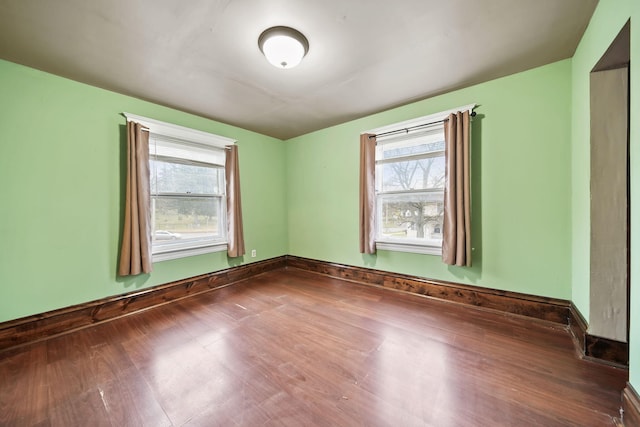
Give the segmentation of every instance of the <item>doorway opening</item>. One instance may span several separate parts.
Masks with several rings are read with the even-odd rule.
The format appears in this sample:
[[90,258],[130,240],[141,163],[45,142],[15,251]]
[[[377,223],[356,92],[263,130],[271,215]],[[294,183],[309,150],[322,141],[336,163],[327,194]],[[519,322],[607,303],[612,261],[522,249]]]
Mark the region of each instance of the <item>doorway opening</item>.
[[590,186],[591,195],[590,210],[591,215],[590,296],[589,334],[621,342],[628,342],[629,336],[630,247],[629,139],[629,116],[630,22],[627,22],[590,74],[591,163]]

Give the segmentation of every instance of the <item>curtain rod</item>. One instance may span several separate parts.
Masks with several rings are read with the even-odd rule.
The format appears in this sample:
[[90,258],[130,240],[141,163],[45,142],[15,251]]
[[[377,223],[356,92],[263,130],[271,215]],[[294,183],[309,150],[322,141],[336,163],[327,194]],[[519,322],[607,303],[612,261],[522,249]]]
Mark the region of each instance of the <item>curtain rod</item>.
[[[441,123],[448,121],[448,117],[444,119],[435,121],[428,123],[418,125],[406,128],[403,128],[377,134],[371,135],[370,134],[368,138],[380,137],[394,134],[399,133],[407,133],[411,130],[413,130],[429,126],[434,124]],[[470,113],[470,117],[475,117],[477,112],[473,111]]]

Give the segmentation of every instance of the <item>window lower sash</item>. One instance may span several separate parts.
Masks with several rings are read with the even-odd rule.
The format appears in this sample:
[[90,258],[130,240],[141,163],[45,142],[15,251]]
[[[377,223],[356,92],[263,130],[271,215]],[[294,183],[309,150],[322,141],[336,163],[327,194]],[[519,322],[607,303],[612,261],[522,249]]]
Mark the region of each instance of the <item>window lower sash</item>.
[[197,255],[201,255],[210,253],[227,251],[227,242],[212,242],[199,246],[176,248],[169,250],[162,251],[160,250],[152,254],[152,262],[158,262],[164,261]]
[[386,241],[376,241],[376,250],[382,250],[422,254],[435,255],[442,256],[442,250],[441,246],[427,245],[418,243],[408,242]]

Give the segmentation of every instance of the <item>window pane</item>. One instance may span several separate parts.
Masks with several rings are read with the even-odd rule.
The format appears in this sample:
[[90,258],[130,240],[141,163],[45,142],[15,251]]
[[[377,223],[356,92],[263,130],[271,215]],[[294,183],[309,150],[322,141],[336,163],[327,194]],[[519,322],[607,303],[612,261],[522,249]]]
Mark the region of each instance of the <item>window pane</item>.
[[223,192],[221,187],[224,181],[223,168],[213,166],[209,167],[205,166],[176,163],[168,161],[150,159],[151,177],[151,194],[166,193],[199,194],[220,194]]
[[418,241],[424,244],[441,245],[442,239],[443,209],[443,193],[439,192],[430,193],[390,195],[378,196],[378,236],[390,240]]
[[411,155],[418,155],[444,151],[445,145],[443,127],[440,126],[423,131],[410,133],[406,135],[395,136],[388,139],[378,142],[377,147],[376,160],[391,159]]
[[215,165],[224,165],[225,154],[223,148],[217,148],[175,139],[161,135],[154,134],[150,134],[150,153],[151,157],[155,156],[177,158],[207,163]]
[[445,166],[444,155],[436,157],[432,157],[424,159],[377,164],[376,177],[377,192],[401,191],[431,189],[440,189],[444,188],[445,174]]
[[220,238],[222,234],[221,197],[199,198],[154,196],[152,201],[154,230],[152,236],[154,250],[170,247],[195,245]]

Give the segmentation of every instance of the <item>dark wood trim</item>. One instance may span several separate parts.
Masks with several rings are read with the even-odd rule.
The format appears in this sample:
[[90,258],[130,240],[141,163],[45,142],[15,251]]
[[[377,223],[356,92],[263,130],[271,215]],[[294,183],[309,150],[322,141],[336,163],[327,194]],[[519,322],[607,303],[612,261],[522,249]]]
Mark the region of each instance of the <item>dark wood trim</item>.
[[584,356],[611,363],[618,366],[627,367],[629,359],[629,352],[628,343],[618,341],[606,338],[591,335],[587,333],[585,336]]
[[568,325],[569,321],[571,303],[566,300],[523,294],[515,292],[491,289],[421,278],[414,276],[314,260],[292,256],[287,256],[287,267],[292,267],[363,284],[372,285],[407,292],[437,299],[539,319],[561,324]]
[[297,268],[332,277],[364,284],[382,287],[461,304],[519,315],[551,322],[566,325],[574,339],[574,343],[580,356],[621,367],[628,367],[628,344],[587,334],[587,323],[577,308],[571,301],[480,287],[422,278],[414,276],[303,258],[289,255],[286,262],[287,267]]
[[5,322],[0,323],[0,351],[28,343],[45,339],[144,310],[162,305],[184,298],[224,287],[236,282],[273,270],[285,267],[286,256],[238,266],[223,270],[145,289],[89,302]]
[[628,380],[627,371],[582,361],[574,355],[566,328],[549,322],[415,296],[407,293],[353,283],[294,268],[275,270],[225,287],[54,338],[0,353],[0,426],[182,425],[237,426],[281,425],[298,426],[523,426],[620,426],[621,394]]
[[587,333],[587,324],[577,308],[570,301],[429,279],[397,273],[321,261],[287,255],[259,262],[242,265],[219,271],[145,289],[0,323],[0,351],[28,343],[45,339],[202,293],[221,288],[265,272],[287,267],[300,269],[344,280],[423,296],[484,309],[494,310],[552,322],[568,326],[580,355],[609,363],[626,366],[628,362],[628,344],[592,336]]
[[628,343],[613,340],[592,335],[587,332],[588,327],[587,323],[575,305],[571,303],[569,322],[569,328],[577,350],[581,356],[612,364],[621,367],[627,367],[629,360],[629,352]]
[[622,402],[623,416],[622,420],[625,427],[640,427],[640,397],[631,384],[627,383],[626,387],[622,393]]
[[585,338],[587,334],[587,328],[588,326],[586,321],[576,306],[572,302],[570,306],[569,326],[569,330],[571,334],[574,341],[574,344],[580,356],[585,356]]

